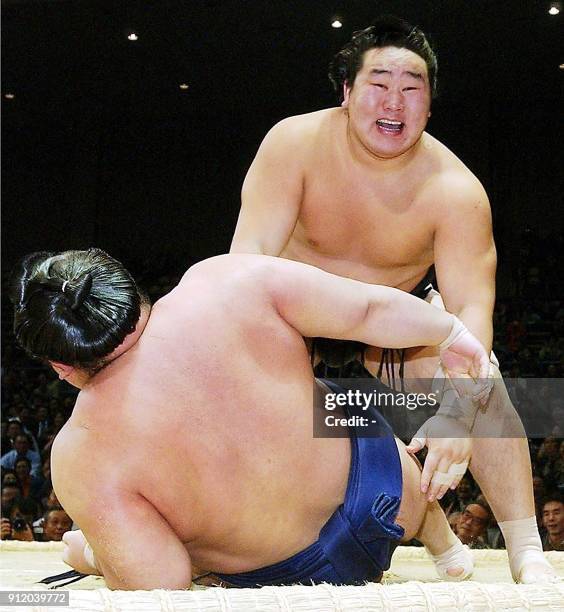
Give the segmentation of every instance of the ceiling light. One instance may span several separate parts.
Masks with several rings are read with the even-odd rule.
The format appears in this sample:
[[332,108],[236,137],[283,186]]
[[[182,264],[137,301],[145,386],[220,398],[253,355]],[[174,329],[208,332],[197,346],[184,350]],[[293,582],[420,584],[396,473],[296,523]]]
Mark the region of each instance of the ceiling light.
[[564,70],[564,63],[563,63],[559,65],[559,68],[562,70]]
[[132,32],[127,36],[128,40],[133,41],[137,41],[138,39],[138,37],[136,33],[134,32]]
[[559,2],[552,2],[550,6],[549,11],[548,11],[550,15],[558,15],[560,12],[561,7]]
[[15,94],[11,93],[6,93],[4,96],[5,98],[10,100],[15,98]]
[[342,23],[339,19],[334,19],[331,24],[331,25],[334,29],[338,29],[342,27],[343,24]]
[[181,83],[179,86],[180,89],[183,90],[187,90],[189,87],[190,86],[186,83]]

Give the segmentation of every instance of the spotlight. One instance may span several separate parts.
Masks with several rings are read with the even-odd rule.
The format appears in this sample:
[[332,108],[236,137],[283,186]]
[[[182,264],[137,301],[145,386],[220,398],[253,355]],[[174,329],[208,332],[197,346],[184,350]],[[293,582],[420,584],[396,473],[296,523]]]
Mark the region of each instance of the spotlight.
[[132,32],[127,36],[128,40],[133,41],[137,41],[138,39],[138,37],[136,33],[134,32]]
[[331,25],[334,29],[338,29],[342,27],[343,24],[342,23],[339,19],[334,19],[331,24]]
[[187,90],[189,87],[190,86],[186,83],[181,83],[179,86],[180,89],[183,90]]
[[559,14],[561,9],[561,7],[560,2],[552,2],[548,11],[550,15],[554,16]]
[[5,99],[11,100],[15,98],[15,94],[11,93],[7,93],[4,95]]

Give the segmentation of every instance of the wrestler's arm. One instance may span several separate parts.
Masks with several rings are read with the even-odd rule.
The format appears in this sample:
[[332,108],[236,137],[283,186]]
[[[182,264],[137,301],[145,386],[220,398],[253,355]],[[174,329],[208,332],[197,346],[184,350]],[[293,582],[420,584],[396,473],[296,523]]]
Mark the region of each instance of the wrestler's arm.
[[260,147],[243,183],[241,198],[242,204],[230,251],[232,253],[249,253],[279,256],[292,233],[297,220],[303,191],[303,164],[298,153],[300,136],[299,118],[289,118],[274,126],[266,136]]
[[446,309],[459,317],[471,332],[482,342],[488,354],[491,350],[493,337],[493,327],[492,320],[495,297],[496,252],[492,231],[491,211],[487,196],[482,186],[473,176],[459,173],[442,178],[444,204],[439,209],[434,242],[435,267],[439,289]]
[[[87,460],[84,459],[84,447],[73,433],[57,437],[51,456],[53,483],[56,494],[66,511],[80,527],[94,554],[95,561],[109,588],[125,590],[162,588],[173,589],[183,589],[189,587],[191,582],[191,565],[190,558],[183,544],[151,503],[139,494],[124,490],[112,483],[112,470],[110,465],[105,466],[93,449]],[[73,551],[70,545],[80,537],[72,538],[73,532],[68,540],[63,559],[80,571],[88,570],[83,550]]]
[[275,259],[263,272],[265,284],[270,292],[277,312],[303,336],[356,340],[370,345],[397,348],[412,346],[438,345],[448,336],[453,326],[453,316],[403,291],[388,287],[370,284],[334,275],[312,266],[283,259]]

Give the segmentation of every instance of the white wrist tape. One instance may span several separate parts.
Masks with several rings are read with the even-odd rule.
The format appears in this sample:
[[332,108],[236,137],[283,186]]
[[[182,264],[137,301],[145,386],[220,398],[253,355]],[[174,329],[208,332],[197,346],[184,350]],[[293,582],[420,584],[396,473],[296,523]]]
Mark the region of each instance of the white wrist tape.
[[467,329],[460,319],[454,315],[451,315],[453,320],[452,328],[449,334],[446,339],[442,341],[439,345],[440,350],[444,350],[448,348],[460,338],[463,334],[467,333]]
[[100,570],[97,564],[94,554],[93,550],[87,541],[84,547],[83,555],[86,562],[91,568],[95,573],[100,573]]

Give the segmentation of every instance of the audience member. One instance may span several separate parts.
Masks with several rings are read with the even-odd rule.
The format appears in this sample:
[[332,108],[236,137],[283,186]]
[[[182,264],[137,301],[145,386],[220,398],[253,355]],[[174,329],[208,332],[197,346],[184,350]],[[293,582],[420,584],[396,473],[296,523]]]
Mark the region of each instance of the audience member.
[[32,467],[31,473],[35,475],[39,474],[41,470],[41,459],[39,453],[30,450],[30,440],[28,434],[23,433],[16,436],[14,443],[14,449],[1,456],[0,463],[3,468],[10,469],[14,469],[16,460],[21,457],[26,457],[30,460]]
[[72,520],[62,507],[58,506],[47,510],[44,516],[43,529],[43,541],[61,541],[63,534],[72,529]]
[[546,497],[542,506],[542,523],[546,531],[542,538],[543,550],[548,551],[552,550],[559,551],[564,551],[564,499],[561,493],[555,493]]
[[457,523],[457,534],[462,543],[467,545],[473,549],[478,549],[489,548],[485,537],[487,529],[492,517],[489,507],[477,501],[468,504],[462,512]]
[[31,462],[27,457],[21,456],[16,459],[14,470],[21,487],[22,495],[25,498],[30,497],[38,501],[40,500],[40,493],[44,478],[31,475]]

